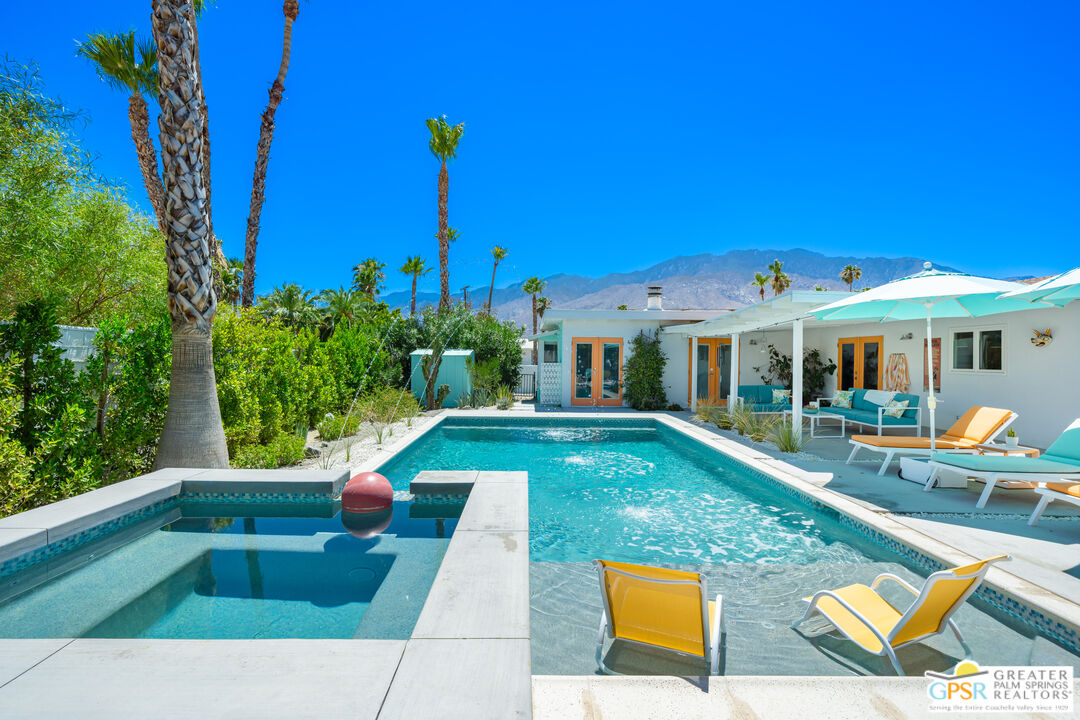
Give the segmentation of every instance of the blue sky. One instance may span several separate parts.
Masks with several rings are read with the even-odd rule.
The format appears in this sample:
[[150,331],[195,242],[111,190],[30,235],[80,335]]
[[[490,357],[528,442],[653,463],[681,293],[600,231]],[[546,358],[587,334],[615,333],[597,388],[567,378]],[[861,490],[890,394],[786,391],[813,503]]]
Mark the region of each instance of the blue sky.
[[[640,268],[675,255],[743,248],[807,248],[831,254],[915,255],[982,274],[1047,274],[1080,265],[1080,45],[1074,41],[1080,8],[1076,3],[925,2],[617,3],[386,3],[313,0],[301,3],[284,103],[279,107],[259,246],[258,291],[290,280],[315,289],[349,283],[351,265],[372,254],[395,269],[414,252],[437,264],[436,161],[428,151],[424,118],[442,114],[467,125],[457,160],[450,166],[450,220],[463,236],[451,249],[451,286],[488,284],[491,246],[500,243],[511,250],[496,284],[560,272],[594,275]],[[215,227],[229,255],[242,254],[259,118],[280,57],[282,18],[279,1],[220,0],[199,26],[211,122]],[[48,90],[92,119],[81,134],[101,173],[129,186],[130,196],[146,209],[122,94],[105,87],[73,48],[90,31],[134,28],[149,34],[149,0],[90,3],[59,0],[47,4],[5,2],[0,10],[0,53],[38,62]],[[407,288],[404,276],[389,272],[388,290]],[[420,287],[437,290],[435,272]]]

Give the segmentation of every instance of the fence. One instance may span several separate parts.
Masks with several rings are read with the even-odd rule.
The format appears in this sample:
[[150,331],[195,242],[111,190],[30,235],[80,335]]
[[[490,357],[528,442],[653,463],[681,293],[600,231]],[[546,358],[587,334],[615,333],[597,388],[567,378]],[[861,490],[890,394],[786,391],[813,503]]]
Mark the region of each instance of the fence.
[[519,368],[520,374],[518,382],[513,391],[515,396],[535,397],[537,386],[537,365],[521,365]]

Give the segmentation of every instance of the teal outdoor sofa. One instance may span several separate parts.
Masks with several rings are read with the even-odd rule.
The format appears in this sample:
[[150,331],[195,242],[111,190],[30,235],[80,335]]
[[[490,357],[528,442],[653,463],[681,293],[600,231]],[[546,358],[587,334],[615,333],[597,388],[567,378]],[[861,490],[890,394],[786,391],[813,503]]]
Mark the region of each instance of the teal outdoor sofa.
[[781,413],[792,408],[791,403],[772,403],[772,396],[773,390],[785,390],[784,385],[738,385],[738,392],[739,402],[747,406],[755,413]]
[[882,435],[882,431],[887,428],[901,430],[914,429],[917,436],[921,436],[921,412],[918,395],[899,393],[894,394],[893,399],[899,401],[907,400],[910,406],[897,419],[884,414],[884,407],[869,402],[865,399],[866,389],[854,389],[851,408],[838,408],[833,404],[834,398],[820,398],[821,409],[828,413],[843,416],[847,422],[877,428],[877,435]]

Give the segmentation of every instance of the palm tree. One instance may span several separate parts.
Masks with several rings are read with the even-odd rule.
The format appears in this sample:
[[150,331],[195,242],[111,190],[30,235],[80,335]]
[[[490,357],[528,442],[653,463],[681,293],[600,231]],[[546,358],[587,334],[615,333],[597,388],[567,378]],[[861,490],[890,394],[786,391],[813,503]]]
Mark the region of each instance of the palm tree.
[[95,65],[99,77],[113,88],[129,92],[129,120],[142,178],[161,232],[166,235],[164,190],[158,172],[156,149],[150,134],[148,108],[144,95],[156,95],[158,90],[157,48],[151,40],[136,41],[134,31],[112,35],[97,33],[89,35],[87,41],[77,46],[77,55],[87,59]]
[[240,300],[243,268],[243,261],[239,258],[229,258],[226,263],[221,272],[221,300],[230,304],[235,308],[238,304]]
[[791,280],[789,276],[782,271],[783,262],[774,258],[774,262],[766,268],[773,274],[770,280],[775,297],[781,294],[791,285]]
[[327,288],[316,299],[324,304],[323,315],[324,321],[331,331],[342,323],[351,326],[358,320],[362,312],[366,298],[360,292],[340,287],[336,290]]
[[431,272],[432,268],[426,267],[426,262],[418,255],[416,256],[409,256],[404,264],[398,271],[412,276],[410,314],[415,316],[416,308],[416,293],[417,281],[419,277]]
[[201,88],[195,80],[194,62],[193,19],[184,14],[182,0],[157,0],[152,7],[153,36],[157,46],[161,111],[159,117],[163,179],[167,274],[167,298],[172,330],[172,356],[168,406],[155,461],[155,468],[176,467],[228,468],[229,460],[217,396],[212,343],[212,322],[218,306],[210,271],[205,195],[202,188],[202,121],[199,112]]
[[[532,313],[532,333],[535,335],[538,331],[538,295],[543,292],[546,283],[538,277],[534,276],[523,283],[522,290],[527,294],[531,295]],[[535,341],[533,344],[533,365],[537,364],[538,354]]]
[[380,263],[376,258],[368,258],[353,267],[353,289],[362,293],[374,301],[380,290],[380,284],[385,278],[384,268],[386,263]]
[[429,148],[433,155],[439,159],[441,164],[438,182],[438,228],[440,276],[440,295],[439,310],[450,308],[450,296],[448,266],[448,250],[451,239],[449,231],[447,203],[448,199],[448,184],[447,161],[455,158],[458,143],[464,133],[464,122],[452,127],[448,122],[445,115],[438,118],[428,118],[426,123],[431,135],[429,142]]
[[242,304],[248,308],[254,300],[254,289],[256,250],[260,225],[261,210],[265,197],[265,184],[271,144],[275,127],[274,120],[276,109],[282,100],[285,80],[291,57],[291,43],[292,27],[298,15],[298,0],[284,0],[283,9],[285,24],[281,60],[278,72],[269,91],[269,99],[268,104],[261,117],[260,131],[247,226],[244,264]]
[[260,299],[260,310],[265,317],[279,319],[282,324],[295,330],[313,327],[319,323],[320,313],[315,304],[316,297],[312,291],[307,291],[297,284],[289,283],[273,289],[270,294]]
[[848,285],[849,292],[853,291],[853,283],[857,280],[861,279],[862,271],[859,267],[853,264],[847,264],[842,270],[839,276],[841,280]]
[[764,301],[765,297],[765,288],[770,284],[770,280],[769,276],[759,273],[755,273],[755,278],[750,284],[757,287],[761,300]]
[[487,313],[491,312],[492,299],[495,280],[495,276],[498,265],[501,261],[507,257],[508,250],[500,246],[495,246],[491,251],[494,261],[491,284],[489,288],[489,296],[486,305]]
[[538,318],[541,323],[544,315],[544,314],[551,306],[551,301],[549,298],[541,296],[536,300]]

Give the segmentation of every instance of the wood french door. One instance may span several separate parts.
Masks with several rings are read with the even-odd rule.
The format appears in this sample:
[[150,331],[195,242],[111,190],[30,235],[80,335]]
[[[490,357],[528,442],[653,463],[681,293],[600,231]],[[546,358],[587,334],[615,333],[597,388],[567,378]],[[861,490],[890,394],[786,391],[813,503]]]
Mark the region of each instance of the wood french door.
[[720,405],[726,405],[730,388],[732,368],[731,338],[698,338],[696,356],[693,349],[694,342],[692,337],[689,342],[691,360],[688,377],[688,404],[695,372],[697,376],[697,393],[699,398],[705,398]]
[[573,379],[571,405],[617,406],[622,404],[622,346],[623,342],[621,338],[582,338],[574,337],[572,341]]
[[857,388],[878,390],[882,388],[883,360],[883,336],[870,336],[864,337],[841,338],[838,342],[838,390],[848,390]]

